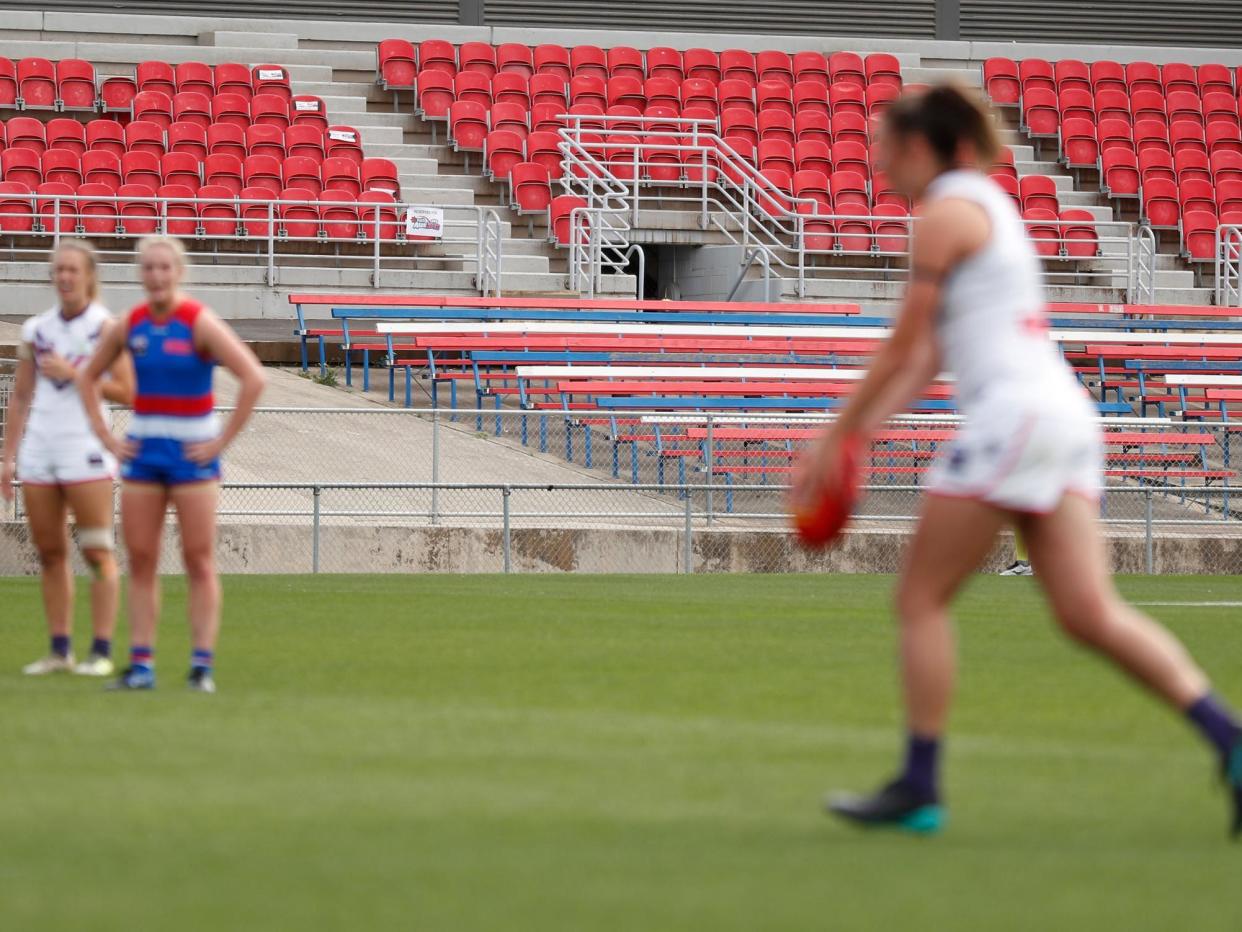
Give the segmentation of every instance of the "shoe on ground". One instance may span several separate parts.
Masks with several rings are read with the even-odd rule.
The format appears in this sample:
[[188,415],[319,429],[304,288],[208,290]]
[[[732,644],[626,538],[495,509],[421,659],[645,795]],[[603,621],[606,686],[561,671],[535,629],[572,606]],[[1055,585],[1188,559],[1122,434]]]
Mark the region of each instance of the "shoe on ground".
[[216,686],[210,671],[200,668],[194,668],[190,672],[187,678],[187,685],[190,690],[210,694],[216,693]]
[[72,654],[64,656],[53,654],[49,655],[26,665],[23,669],[23,674],[29,676],[42,676],[60,673],[71,673],[75,668],[75,662]]
[[115,668],[111,658],[97,654],[91,654],[87,659],[79,663],[72,670],[77,675],[91,677],[107,677],[113,675]]
[[826,808],[829,813],[861,827],[874,828],[886,827],[921,835],[931,835],[940,831],[945,823],[946,814],[942,806],[921,796],[900,780],[895,780],[871,796],[833,796],[826,801]]
[[153,670],[130,667],[124,670],[118,678],[108,685],[108,691],[123,691],[154,690],[156,683],[155,674]]
[[1015,576],[1034,576],[1032,565],[1027,561],[1015,561],[999,573],[1000,576],[1010,577]]

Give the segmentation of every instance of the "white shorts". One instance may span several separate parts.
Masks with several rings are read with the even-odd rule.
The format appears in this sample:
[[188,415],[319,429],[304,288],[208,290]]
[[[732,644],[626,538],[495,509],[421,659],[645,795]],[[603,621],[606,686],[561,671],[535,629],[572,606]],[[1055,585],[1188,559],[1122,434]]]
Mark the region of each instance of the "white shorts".
[[114,479],[117,473],[116,459],[107,451],[93,434],[56,437],[41,437],[27,433],[19,448],[16,462],[18,478],[24,483],[35,485],[59,486]]
[[1102,487],[1103,456],[1100,432],[1089,404],[1073,399],[1066,403],[1034,407],[1028,403],[1006,404],[991,402],[968,415],[948,449],[935,459],[928,477],[928,489],[933,494],[981,500],[1007,510],[1024,513],[1050,513],[1068,492],[1096,500]]

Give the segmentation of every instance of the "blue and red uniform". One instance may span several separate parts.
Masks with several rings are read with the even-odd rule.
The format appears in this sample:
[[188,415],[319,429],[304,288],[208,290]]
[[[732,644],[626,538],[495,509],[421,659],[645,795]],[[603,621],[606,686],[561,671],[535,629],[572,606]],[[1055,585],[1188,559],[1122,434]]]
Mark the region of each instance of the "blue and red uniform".
[[137,456],[122,466],[123,480],[171,485],[219,479],[221,474],[219,459],[206,464],[193,463],[184,454],[184,444],[213,440],[219,433],[212,390],[215,361],[195,350],[193,332],[195,321],[204,308],[188,298],[162,319],[157,319],[145,303],[131,310],[127,320],[127,346],[132,355],[136,377],[135,408],[127,435],[141,445]]

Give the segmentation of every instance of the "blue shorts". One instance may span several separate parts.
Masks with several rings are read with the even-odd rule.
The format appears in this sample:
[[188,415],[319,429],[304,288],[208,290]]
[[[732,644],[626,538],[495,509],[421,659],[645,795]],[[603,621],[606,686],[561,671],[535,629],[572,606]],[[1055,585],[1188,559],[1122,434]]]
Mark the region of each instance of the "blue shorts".
[[147,437],[143,438],[134,438],[140,445],[139,453],[135,458],[121,464],[121,480],[166,485],[176,485],[221,479],[221,466],[219,458],[203,465],[193,462],[184,456],[184,442],[172,439]]

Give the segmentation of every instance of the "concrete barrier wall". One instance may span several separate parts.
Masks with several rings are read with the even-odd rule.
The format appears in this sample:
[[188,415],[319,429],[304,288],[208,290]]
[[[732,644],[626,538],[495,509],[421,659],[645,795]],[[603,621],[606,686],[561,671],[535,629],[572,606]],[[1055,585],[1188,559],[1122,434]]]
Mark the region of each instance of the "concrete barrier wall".
[[[504,542],[499,528],[454,527],[326,526],[321,529],[320,571],[334,573],[494,573],[504,571]],[[694,573],[770,573],[785,572],[896,573],[910,535],[905,530],[851,531],[839,547],[827,553],[807,553],[782,532],[696,529],[692,535],[691,568]],[[685,573],[684,538],[681,531],[657,529],[513,529],[511,533],[512,572]],[[312,571],[311,529],[305,525],[222,524],[217,556],[222,573],[306,573]],[[1152,545],[1156,573],[1211,574],[1240,563],[1242,539],[1187,537],[1157,538]],[[34,575],[39,569],[24,524],[0,523],[0,576]],[[1124,573],[1143,573],[1146,565],[1146,546],[1141,533],[1108,536],[1113,570]],[[1012,541],[1002,536],[982,568],[988,573],[1010,562]],[[180,572],[175,527],[169,526],[162,572]],[[78,560],[78,573],[86,571]]]

